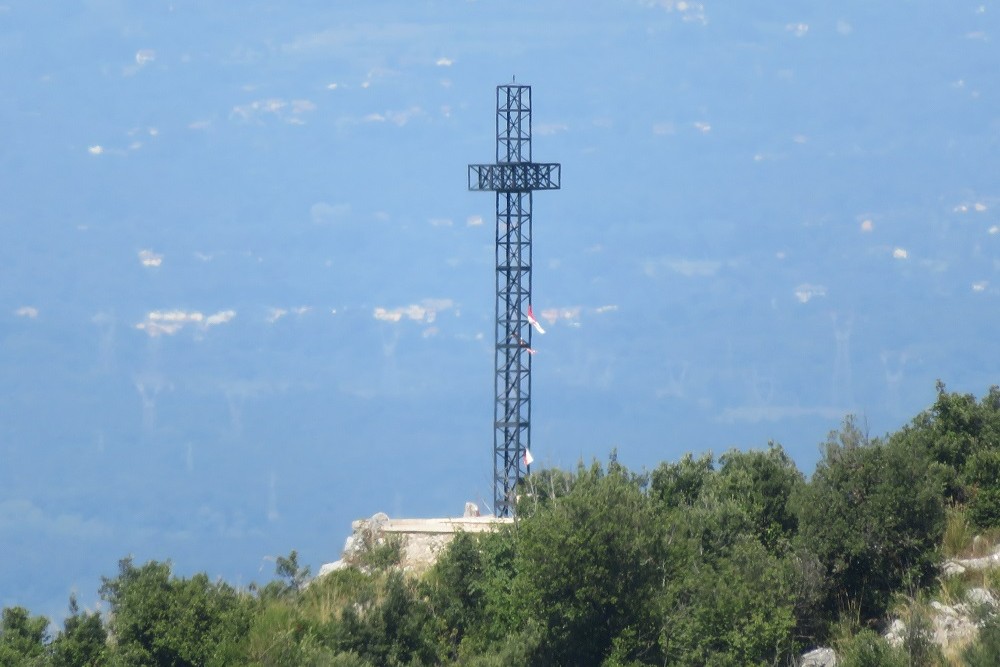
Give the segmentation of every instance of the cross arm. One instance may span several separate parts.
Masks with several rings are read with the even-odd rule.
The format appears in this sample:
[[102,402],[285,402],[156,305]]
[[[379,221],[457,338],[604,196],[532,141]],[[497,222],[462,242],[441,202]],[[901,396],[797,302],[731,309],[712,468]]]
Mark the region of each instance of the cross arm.
[[551,190],[560,189],[561,179],[561,163],[542,163],[524,162],[519,163],[469,164],[468,190],[475,191],[523,192],[537,190]]

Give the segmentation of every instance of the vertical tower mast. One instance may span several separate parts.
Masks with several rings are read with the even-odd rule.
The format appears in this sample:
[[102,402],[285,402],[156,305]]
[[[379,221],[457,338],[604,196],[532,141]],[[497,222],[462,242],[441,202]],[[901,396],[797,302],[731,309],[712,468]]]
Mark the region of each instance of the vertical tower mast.
[[534,190],[560,189],[561,165],[557,163],[533,163],[531,149],[531,86],[509,84],[497,86],[496,141],[496,162],[492,164],[469,164],[468,185],[470,191],[494,191],[496,195],[496,263],[494,453],[494,510],[498,517],[512,516],[516,485],[529,469],[525,456],[530,447],[532,329],[525,315],[531,302],[532,226],[532,194]]

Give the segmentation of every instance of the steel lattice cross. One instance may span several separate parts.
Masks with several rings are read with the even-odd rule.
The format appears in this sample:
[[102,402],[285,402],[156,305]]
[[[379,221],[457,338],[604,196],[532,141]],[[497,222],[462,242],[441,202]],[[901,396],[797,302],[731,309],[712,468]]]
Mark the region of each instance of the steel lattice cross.
[[532,226],[532,191],[560,189],[561,165],[557,163],[533,163],[531,151],[531,89],[529,85],[497,85],[496,142],[496,162],[492,164],[469,164],[468,187],[470,191],[494,191],[496,195],[496,269],[494,449],[494,512],[501,517],[513,515],[516,486],[529,469],[524,455],[530,449],[532,329],[525,314],[531,302]]

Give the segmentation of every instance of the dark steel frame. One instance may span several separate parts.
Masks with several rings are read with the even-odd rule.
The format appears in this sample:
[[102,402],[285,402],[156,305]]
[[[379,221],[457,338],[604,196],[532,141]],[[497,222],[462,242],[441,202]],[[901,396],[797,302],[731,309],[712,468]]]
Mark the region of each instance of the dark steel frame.
[[469,164],[468,187],[470,191],[494,191],[496,195],[496,266],[494,456],[494,511],[498,517],[513,515],[516,486],[529,469],[524,454],[530,447],[531,401],[531,347],[532,329],[525,314],[531,302],[532,228],[532,191],[559,189],[561,184],[561,165],[557,163],[535,163],[531,161],[531,86],[509,84],[497,86],[496,145],[496,164]]

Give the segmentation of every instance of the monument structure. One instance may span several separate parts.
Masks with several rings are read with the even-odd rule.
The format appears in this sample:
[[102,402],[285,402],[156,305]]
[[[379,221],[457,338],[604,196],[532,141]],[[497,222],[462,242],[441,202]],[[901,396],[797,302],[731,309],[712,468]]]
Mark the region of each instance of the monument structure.
[[493,164],[470,164],[468,168],[468,188],[472,191],[493,191],[496,198],[496,251],[495,363],[494,380],[495,389],[493,454],[494,462],[494,513],[499,517],[513,516],[515,490],[522,477],[527,474],[531,461],[531,361],[533,353],[531,316],[532,224],[532,199],[534,191],[560,189],[561,165],[557,163],[537,163],[532,161],[531,122],[531,86],[512,84],[496,86],[496,158]]

